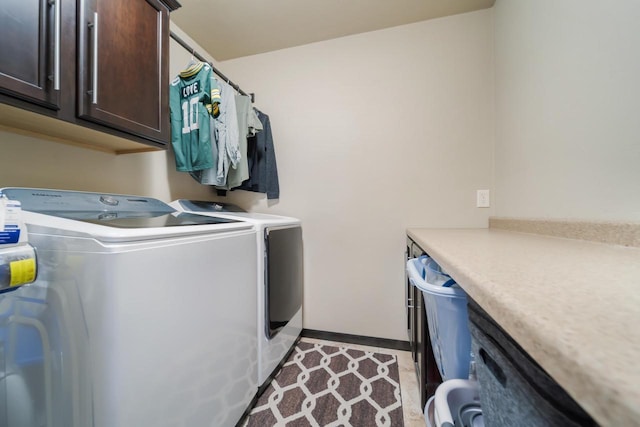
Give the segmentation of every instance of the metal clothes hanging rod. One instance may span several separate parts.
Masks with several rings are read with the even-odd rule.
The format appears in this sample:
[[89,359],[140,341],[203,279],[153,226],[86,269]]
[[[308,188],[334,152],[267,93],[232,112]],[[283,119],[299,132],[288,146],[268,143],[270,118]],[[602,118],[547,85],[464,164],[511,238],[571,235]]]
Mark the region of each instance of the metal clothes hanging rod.
[[251,97],[251,103],[255,102],[255,93],[247,93],[241,89],[238,85],[234,83],[219,70],[209,61],[197,52],[190,46],[181,38],[176,34],[172,31],[170,31],[170,37],[172,38],[186,50],[199,60],[207,63],[212,67],[213,72],[235,89],[239,93],[243,95]]

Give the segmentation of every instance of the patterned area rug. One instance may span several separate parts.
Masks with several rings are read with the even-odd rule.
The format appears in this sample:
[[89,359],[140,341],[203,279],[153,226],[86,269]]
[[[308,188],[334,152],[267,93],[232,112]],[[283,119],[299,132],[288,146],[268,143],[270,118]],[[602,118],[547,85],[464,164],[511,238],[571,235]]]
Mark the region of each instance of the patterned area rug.
[[397,360],[395,356],[344,348],[308,343],[300,340],[291,356],[258,401],[251,412],[247,427],[300,427],[304,426],[403,427],[402,407]]

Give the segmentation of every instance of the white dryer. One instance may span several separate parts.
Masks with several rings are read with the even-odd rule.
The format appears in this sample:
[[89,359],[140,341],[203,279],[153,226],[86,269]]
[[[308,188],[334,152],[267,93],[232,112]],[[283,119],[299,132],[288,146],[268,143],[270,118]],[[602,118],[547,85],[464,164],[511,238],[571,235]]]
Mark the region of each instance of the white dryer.
[[295,218],[266,214],[245,212],[233,205],[208,201],[177,200],[169,204],[180,211],[222,218],[241,220],[252,223],[255,227],[257,247],[257,279],[258,302],[257,308],[258,354],[259,365],[258,374],[258,385],[264,388],[293,347],[302,330],[303,264],[303,250],[301,221]]
[[6,188],[1,191],[11,199],[21,200],[30,243],[36,248],[39,270],[36,282],[0,295],[0,425],[8,427],[37,426],[60,427],[235,426],[254,397],[257,385],[256,274],[256,234],[251,223],[180,213],[155,198],[37,189]]

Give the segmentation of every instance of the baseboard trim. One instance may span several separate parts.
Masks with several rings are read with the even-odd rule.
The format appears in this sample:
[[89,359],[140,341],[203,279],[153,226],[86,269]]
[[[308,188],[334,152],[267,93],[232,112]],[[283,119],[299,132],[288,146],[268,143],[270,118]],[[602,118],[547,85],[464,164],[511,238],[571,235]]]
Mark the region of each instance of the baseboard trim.
[[397,340],[373,337],[364,336],[333,332],[308,329],[303,329],[301,333],[302,337],[334,341],[360,345],[406,351],[410,351],[410,345],[408,341]]

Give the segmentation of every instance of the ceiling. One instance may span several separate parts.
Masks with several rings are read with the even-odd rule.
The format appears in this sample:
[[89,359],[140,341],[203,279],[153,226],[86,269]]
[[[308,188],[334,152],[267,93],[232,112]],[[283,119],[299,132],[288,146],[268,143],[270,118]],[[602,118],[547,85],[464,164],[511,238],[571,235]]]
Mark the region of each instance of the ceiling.
[[171,20],[211,54],[216,60],[220,61],[366,32],[492,7],[496,0],[181,0],[182,7],[171,14]]

